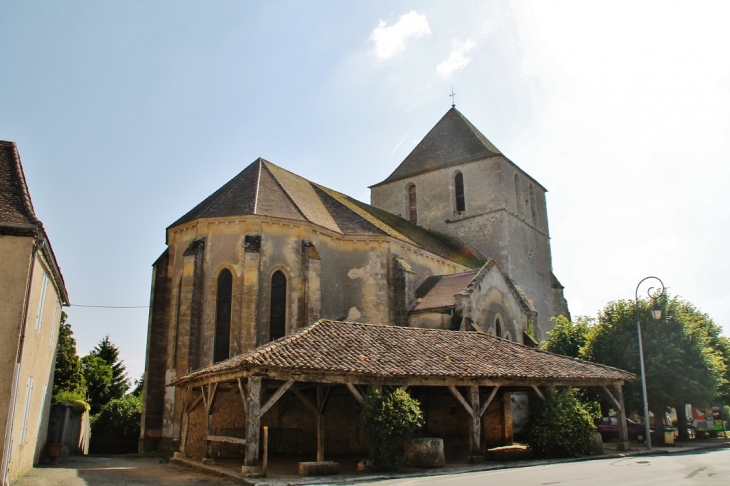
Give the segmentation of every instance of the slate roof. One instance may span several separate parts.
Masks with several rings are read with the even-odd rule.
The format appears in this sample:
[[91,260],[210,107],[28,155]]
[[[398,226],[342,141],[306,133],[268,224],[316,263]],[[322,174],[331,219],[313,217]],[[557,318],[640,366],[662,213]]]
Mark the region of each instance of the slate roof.
[[69,299],[62,274],[49,240],[42,223],[35,214],[16,143],[8,141],[0,141],[0,234],[5,233],[25,236],[30,235],[36,235],[40,237],[41,244],[40,249],[44,254],[49,264],[62,300],[65,304],[69,306]]
[[172,381],[171,385],[182,385],[197,378],[210,378],[217,374],[240,370],[308,372],[317,373],[345,373],[368,378],[432,377],[477,379],[594,380],[630,381],[636,377],[632,374],[619,369],[545,352],[482,333],[462,331],[451,331],[321,320],[314,324],[250,352],[184,375]]
[[219,189],[171,225],[170,228],[194,221],[200,218],[225,217],[255,214],[310,222],[342,235],[387,235],[411,244],[459,264],[472,268],[481,266],[485,260],[471,248],[457,244],[440,235],[424,229],[399,217],[356,200],[338,192],[312,182],[263,159],[259,158]]
[[421,300],[417,305],[412,308],[410,312],[416,312],[454,307],[455,303],[455,294],[464,291],[467,286],[477,274],[478,270],[449,275],[440,275],[428,277],[419,287],[416,292],[416,298]]
[[429,132],[388,178],[372,187],[408,178],[424,173],[503,154],[453,106]]

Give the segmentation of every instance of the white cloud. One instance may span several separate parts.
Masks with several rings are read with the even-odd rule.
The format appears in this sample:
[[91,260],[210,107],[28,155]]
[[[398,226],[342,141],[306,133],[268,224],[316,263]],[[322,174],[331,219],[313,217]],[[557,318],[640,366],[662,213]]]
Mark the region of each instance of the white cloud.
[[460,70],[467,66],[472,59],[465,54],[475,45],[470,39],[464,42],[456,42],[448,58],[439,64],[436,69],[438,73],[444,77],[447,77],[456,71]]
[[415,11],[411,11],[401,16],[397,22],[391,26],[387,26],[385,21],[380,20],[378,25],[373,31],[370,38],[375,42],[375,54],[379,60],[383,60],[388,59],[405,50],[406,46],[406,42],[412,38],[417,38],[431,33],[429,25],[425,14],[419,14]]

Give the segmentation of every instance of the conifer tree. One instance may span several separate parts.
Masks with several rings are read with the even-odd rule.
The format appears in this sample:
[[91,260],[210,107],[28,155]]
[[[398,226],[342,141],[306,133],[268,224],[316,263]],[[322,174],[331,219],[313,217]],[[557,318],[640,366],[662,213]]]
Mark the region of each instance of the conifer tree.
[[104,360],[112,369],[112,379],[107,393],[102,400],[102,405],[113,399],[120,398],[125,395],[130,386],[128,378],[126,374],[126,368],[123,363],[119,358],[119,350],[109,339],[108,334],[97,345],[90,354],[98,357]]
[[80,359],[77,354],[76,347],[76,342],[73,336],[71,325],[67,320],[67,314],[62,311],[59,332],[54,377],[53,394],[54,396],[63,391],[78,394],[83,397],[86,393],[86,387]]

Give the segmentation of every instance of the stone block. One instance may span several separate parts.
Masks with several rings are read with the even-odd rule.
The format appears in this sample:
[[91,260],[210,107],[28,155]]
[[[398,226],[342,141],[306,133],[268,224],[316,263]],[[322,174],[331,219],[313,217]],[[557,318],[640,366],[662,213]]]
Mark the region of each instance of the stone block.
[[246,465],[242,466],[241,471],[242,475],[249,478],[255,478],[262,477],[262,473],[260,467],[258,466],[244,466]]
[[589,453],[592,455],[602,455],[604,451],[603,446],[602,436],[599,432],[595,432],[593,440],[592,440]]
[[185,456],[186,455],[181,452],[177,451],[173,453],[173,457],[176,458],[184,458]]
[[300,462],[298,466],[298,471],[300,475],[307,476],[314,476],[333,475],[339,473],[339,463],[332,461],[323,461],[321,462]]
[[617,445],[616,450],[619,451],[629,451],[630,449],[630,443],[628,442],[618,442]]
[[441,467],[445,466],[444,446],[443,439],[439,438],[418,438],[412,440],[406,447],[405,456],[407,464],[412,467],[422,467],[426,468]]
[[202,458],[201,463],[205,465],[213,465],[215,464],[215,460],[212,458]]

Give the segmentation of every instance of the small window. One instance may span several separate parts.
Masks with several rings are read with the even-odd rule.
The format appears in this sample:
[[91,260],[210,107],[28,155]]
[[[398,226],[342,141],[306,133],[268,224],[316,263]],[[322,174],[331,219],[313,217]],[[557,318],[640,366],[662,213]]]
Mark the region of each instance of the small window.
[[408,199],[409,217],[409,221],[413,223],[417,223],[417,203],[416,186],[411,184],[408,189]]
[[231,313],[232,291],[232,275],[230,271],[226,269],[219,274],[218,281],[216,312],[216,326],[214,352],[214,362],[222,361],[229,358],[230,348],[230,329]]
[[278,339],[284,336],[286,331],[286,278],[282,271],[277,271],[272,275],[271,284],[270,326],[269,335],[270,341]]
[[503,326],[501,319],[497,318],[495,325],[496,331],[496,336],[501,338],[504,337],[504,333]]
[[515,174],[514,177],[515,192],[516,204],[516,211],[520,211],[523,204],[522,187],[520,179],[518,174]]
[[464,181],[463,174],[460,172],[456,174],[454,182],[455,192],[456,211],[461,212],[465,211]]
[[173,337],[172,360],[172,364],[173,368],[176,368],[177,358],[178,338],[180,319],[181,306],[182,282],[182,277],[180,277],[178,282],[177,297],[176,307],[175,322],[175,332]]

